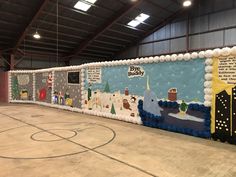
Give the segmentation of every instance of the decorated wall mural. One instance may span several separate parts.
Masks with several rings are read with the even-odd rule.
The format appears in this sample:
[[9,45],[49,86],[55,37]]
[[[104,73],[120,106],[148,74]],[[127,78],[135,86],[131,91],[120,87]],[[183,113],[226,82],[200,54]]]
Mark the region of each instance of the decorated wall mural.
[[11,76],[12,78],[11,87],[12,85],[11,89],[12,99],[15,100],[33,100],[33,74],[25,73],[21,73],[17,74],[12,74]]
[[45,72],[35,73],[35,100],[38,101],[42,102],[51,103],[51,101],[52,93],[51,95],[52,90],[52,86],[53,76],[51,71],[47,72]]
[[[146,64],[136,65],[130,65],[99,68],[99,73],[97,68],[88,68],[87,73],[86,90],[86,101],[87,109],[95,111],[108,112],[119,115],[128,115],[134,119],[141,117],[146,124],[144,125],[161,128],[161,126],[170,128],[169,130],[177,131],[188,134],[196,134],[196,136],[206,137],[210,137],[210,127],[208,119],[210,119],[209,112],[207,116],[206,115],[208,110],[204,105],[205,59],[198,59],[194,60]],[[157,117],[150,121],[161,122],[156,127],[147,120],[147,118]],[[97,79],[91,79],[91,73],[95,73]]]
[[53,103],[56,104],[68,106],[73,107],[81,108],[81,99],[80,72],[79,70],[75,71],[59,71],[55,72],[54,77],[54,84],[55,82],[53,97]]
[[212,117],[212,122],[211,126],[213,139],[217,140],[218,139],[223,142],[227,141],[230,143],[236,143],[236,56],[227,56],[225,57],[218,57],[213,59],[213,84],[212,86],[213,90],[213,94]]
[[75,66],[51,68],[47,69],[27,71],[10,71],[9,76],[9,101],[15,103],[33,103],[88,114],[140,124],[150,127],[157,128],[204,138],[211,138],[224,142],[226,141],[236,145],[236,46],[231,48],[226,47],[222,49],[217,49],[190,53],[166,55],[144,58],[140,58],[127,60],[91,63]]

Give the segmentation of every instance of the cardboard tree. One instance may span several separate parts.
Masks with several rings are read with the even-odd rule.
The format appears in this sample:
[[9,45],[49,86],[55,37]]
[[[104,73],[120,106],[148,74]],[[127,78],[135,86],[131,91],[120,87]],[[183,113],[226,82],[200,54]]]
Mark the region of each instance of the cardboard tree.
[[183,112],[187,112],[188,108],[188,106],[183,99],[181,105],[180,103],[180,108],[179,109]]
[[113,103],[112,105],[110,113],[111,111],[111,114],[116,114],[115,108]]
[[104,92],[109,93],[110,93],[110,89],[108,81],[107,80],[105,87]]
[[19,90],[19,86],[17,77],[14,77],[12,83],[12,98],[16,100],[17,99],[18,99],[20,94]]

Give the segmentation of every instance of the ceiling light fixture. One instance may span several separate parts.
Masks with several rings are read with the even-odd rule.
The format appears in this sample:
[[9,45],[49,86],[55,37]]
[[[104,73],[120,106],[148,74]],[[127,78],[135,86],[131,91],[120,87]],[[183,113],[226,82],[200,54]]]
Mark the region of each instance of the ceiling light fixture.
[[127,25],[132,26],[130,27],[135,27],[142,23],[143,22],[150,17],[149,15],[142,13],[141,14],[137,16],[134,20],[130,21]]
[[74,9],[75,8],[79,10],[85,11],[85,12],[89,10],[91,7],[97,0],[80,0],[74,5]]
[[184,0],[183,2],[183,6],[186,7],[188,7],[192,5],[192,1],[190,0]]
[[34,38],[36,39],[40,39],[41,38],[40,34],[36,31],[33,35]]

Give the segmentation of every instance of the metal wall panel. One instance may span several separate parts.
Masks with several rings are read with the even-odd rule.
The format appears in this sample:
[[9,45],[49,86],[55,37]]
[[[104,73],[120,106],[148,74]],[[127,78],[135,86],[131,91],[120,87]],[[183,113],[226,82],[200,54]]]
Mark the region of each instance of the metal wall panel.
[[170,30],[170,25],[166,25],[166,26],[162,28],[154,33],[154,40],[160,40],[168,38],[170,38],[171,35],[169,34],[171,33]]
[[230,29],[225,31],[225,43],[226,47],[228,45],[236,45],[236,28],[232,29]]
[[234,0],[214,0],[213,6],[214,10],[215,11],[219,11],[226,10],[232,7],[233,6]]
[[217,13],[213,14],[212,13],[209,17],[209,29],[212,30],[226,27],[235,26],[236,24],[236,19],[235,21],[236,13],[236,9],[232,9],[234,10],[230,10]]
[[186,49],[186,38],[185,37],[183,38],[179,38],[171,40],[170,44],[171,42],[171,47],[170,52],[172,53],[180,51],[185,51]]
[[[236,0],[202,0],[200,4],[191,11],[191,17],[189,26],[190,26],[189,32],[190,34],[189,40],[190,50],[194,50],[208,48],[223,47],[229,45],[236,45],[236,29],[223,29],[226,28],[231,28],[236,26]],[[186,42],[185,37],[182,38],[172,39],[169,38],[173,38],[186,35],[187,26],[186,19],[182,18],[182,21],[176,20],[160,29],[144,40],[146,42],[150,42],[150,45],[140,46],[139,56],[149,56],[153,49],[153,55],[159,55],[165,53],[172,52],[170,53],[178,52],[186,50]],[[130,49],[127,53],[127,56],[131,56],[128,53],[133,53]],[[164,40],[162,41],[156,42],[159,40]],[[125,56],[122,58],[126,58]]]
[[190,21],[190,30],[189,28],[190,34],[196,33],[203,32],[208,30],[208,16],[206,15],[207,16],[203,16],[195,18]]
[[153,43],[149,43],[151,44],[145,44],[140,46],[139,49],[139,56],[148,56],[153,55]]
[[170,49],[170,42],[168,39],[167,41],[157,42],[155,42],[153,48],[154,46],[154,53],[152,54],[156,55],[164,53],[166,53],[170,52],[169,47]]
[[150,35],[143,40],[141,41],[144,42],[149,42],[154,40],[154,36],[153,38],[154,35],[152,34]]
[[217,31],[219,32],[214,32],[202,34],[198,35],[190,36],[189,40],[190,44],[190,49],[197,49],[208,48],[212,48],[216,47],[223,46],[223,31]]
[[178,22],[171,24],[171,37],[175,37],[182,36],[186,34],[186,28],[187,30],[186,25],[187,25],[186,21],[180,21],[182,22]]
[[[51,61],[51,62],[44,60],[46,61],[38,60],[32,60],[32,67],[31,64],[31,60],[26,60],[28,59],[24,60],[16,66],[18,67],[16,68],[32,68],[30,67],[35,68],[46,68],[55,67],[57,66],[57,62]],[[63,62],[59,62],[60,67],[61,66],[65,66],[65,63]]]

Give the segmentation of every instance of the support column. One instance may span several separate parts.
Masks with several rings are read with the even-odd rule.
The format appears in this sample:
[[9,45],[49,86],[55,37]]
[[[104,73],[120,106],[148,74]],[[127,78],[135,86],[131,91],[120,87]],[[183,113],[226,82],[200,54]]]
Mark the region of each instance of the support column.
[[15,57],[12,53],[10,56],[10,70],[14,70]]

